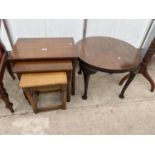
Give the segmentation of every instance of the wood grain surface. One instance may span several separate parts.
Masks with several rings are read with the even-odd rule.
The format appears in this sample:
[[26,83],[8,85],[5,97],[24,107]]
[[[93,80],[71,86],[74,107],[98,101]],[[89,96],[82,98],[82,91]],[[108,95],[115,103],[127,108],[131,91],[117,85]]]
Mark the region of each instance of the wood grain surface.
[[45,86],[56,85],[63,84],[67,84],[67,76],[65,72],[52,72],[50,73],[25,73],[21,75],[21,79],[19,85],[21,86],[19,87],[26,88],[36,87]]
[[79,58],[83,61],[90,65],[103,69],[114,70],[129,70],[132,68],[133,68],[139,64],[141,60],[141,55],[138,49],[137,49],[128,43],[120,40],[108,37],[90,37],[82,40],[77,43],[76,48],[78,52]]
[[17,73],[38,72],[43,72],[60,71],[71,71],[73,69],[72,65],[72,61],[68,60],[60,60],[54,61],[54,60],[52,61],[20,61],[16,62],[14,66],[13,67],[13,72]]
[[73,38],[21,38],[19,39],[18,39],[14,47],[13,48],[12,53],[11,51],[8,58],[10,61],[21,60],[31,60],[35,59],[41,60],[46,59],[68,59],[73,58],[73,59],[78,57],[76,52],[75,51],[75,47]]

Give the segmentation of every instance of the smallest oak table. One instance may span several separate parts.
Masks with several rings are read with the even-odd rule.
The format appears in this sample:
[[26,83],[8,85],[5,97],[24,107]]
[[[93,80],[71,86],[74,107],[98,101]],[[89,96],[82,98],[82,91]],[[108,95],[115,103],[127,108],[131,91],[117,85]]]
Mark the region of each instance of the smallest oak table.
[[[110,73],[121,73],[135,71],[141,61],[141,56],[139,50],[134,47],[128,43],[121,40],[108,37],[87,37],[89,38],[85,38],[77,43],[76,47],[79,55],[80,71],[81,72],[82,70],[84,77],[84,93],[82,97],[83,99],[87,99],[87,92],[90,75],[95,73],[98,71]],[[121,96],[123,95],[125,94],[121,94]]]

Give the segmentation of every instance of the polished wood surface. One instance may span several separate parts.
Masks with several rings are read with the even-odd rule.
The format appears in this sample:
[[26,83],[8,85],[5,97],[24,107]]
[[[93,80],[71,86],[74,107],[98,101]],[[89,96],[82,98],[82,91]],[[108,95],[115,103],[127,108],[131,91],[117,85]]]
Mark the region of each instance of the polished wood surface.
[[78,50],[80,60],[81,60],[90,65],[102,70],[103,69],[107,70],[122,71],[127,71],[132,69],[138,65],[141,60],[141,56],[139,51],[134,47],[128,43],[120,40],[108,37],[88,37],[78,42],[76,46],[77,52]]
[[20,61],[16,62],[14,66],[13,67],[13,72],[17,73],[38,72],[42,72],[59,71],[72,71],[73,67],[72,65],[72,61],[68,60],[60,60],[54,61],[54,60],[52,61]]
[[84,93],[82,97],[83,99],[87,99],[88,87],[90,76],[90,75],[94,74],[98,71],[106,72],[111,74],[114,73],[119,73],[130,72],[137,69],[142,59],[141,60],[141,55],[140,51],[128,43],[121,40],[109,37],[89,37],[83,39],[77,43],[76,48],[78,52],[79,58],[80,69],[79,73],[83,72],[84,82]]
[[20,80],[20,87],[24,88],[33,87],[38,87],[43,86],[54,85],[63,84],[67,84],[67,76],[65,72],[49,72],[47,73],[23,73]]
[[34,60],[53,59],[73,59],[78,57],[75,51],[74,42],[73,38],[21,38],[19,39],[18,39],[12,51],[9,55],[9,57],[8,59],[12,61],[19,60]]

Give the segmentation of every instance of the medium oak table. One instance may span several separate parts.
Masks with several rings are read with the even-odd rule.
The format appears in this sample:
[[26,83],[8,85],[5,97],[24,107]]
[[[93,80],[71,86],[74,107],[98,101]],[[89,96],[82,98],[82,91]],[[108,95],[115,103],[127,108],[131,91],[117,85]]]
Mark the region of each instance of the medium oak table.
[[[128,43],[121,40],[116,39],[108,37],[87,37],[89,38],[85,38],[77,43],[76,47],[79,55],[80,71],[79,73],[83,72],[84,78],[84,93],[82,97],[83,99],[87,99],[87,92],[90,75],[95,73],[98,71],[110,73],[120,73],[129,72],[135,70],[138,66],[141,60],[141,56],[139,50],[134,47]],[[125,94],[121,94],[122,97]]]
[[[73,65],[72,78],[72,93],[74,96],[75,92],[75,79],[76,63],[77,55],[73,38],[19,38],[13,48],[12,52],[9,53],[8,59],[13,65],[13,66],[18,62],[22,63],[20,62],[25,61],[29,62],[36,61],[34,62],[40,61],[44,61],[63,60],[71,60]],[[36,70],[37,73],[40,68],[40,71],[43,71],[43,68],[39,67]],[[46,70],[50,71],[50,68],[46,69],[45,68],[45,72]],[[21,72],[25,68],[20,68]],[[30,68],[29,69],[31,73],[32,71],[32,69]],[[36,71],[34,70],[33,70],[34,73]],[[27,70],[28,68],[28,67],[26,68]],[[18,68],[20,67],[19,65]]]
[[72,80],[71,77],[72,77],[71,75],[72,69],[73,71],[72,62],[69,60],[53,60],[51,61],[47,60],[45,61],[19,61],[14,64],[13,68],[13,72],[16,73],[19,79],[21,78],[21,74],[26,73],[35,73],[42,72],[40,73],[49,72],[66,72],[67,76],[67,102],[70,102],[71,86],[71,84],[70,86]]

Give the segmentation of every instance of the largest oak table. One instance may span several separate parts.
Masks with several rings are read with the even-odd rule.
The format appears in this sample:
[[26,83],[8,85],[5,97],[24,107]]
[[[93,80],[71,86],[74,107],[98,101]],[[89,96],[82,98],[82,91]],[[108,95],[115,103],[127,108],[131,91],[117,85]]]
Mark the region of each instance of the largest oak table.
[[75,76],[76,64],[77,54],[75,50],[75,46],[73,38],[19,38],[13,48],[12,52],[10,52],[9,57],[8,56],[9,61],[15,64],[16,62],[27,61],[43,61],[62,60],[71,60],[73,65],[72,78],[72,93],[74,96],[75,92]]

